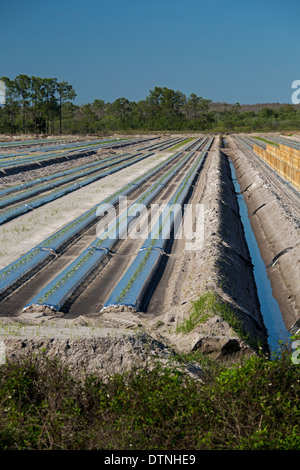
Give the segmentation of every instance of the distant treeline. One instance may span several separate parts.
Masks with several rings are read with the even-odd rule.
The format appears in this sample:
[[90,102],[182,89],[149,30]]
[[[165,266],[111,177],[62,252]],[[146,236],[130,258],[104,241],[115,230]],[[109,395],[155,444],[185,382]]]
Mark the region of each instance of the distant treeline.
[[29,77],[25,75],[19,75],[13,80],[6,77],[1,78],[6,84],[6,104],[0,108],[0,133],[11,133],[92,134],[107,133],[113,131],[129,132],[140,131],[195,131],[224,132],[279,131],[300,129],[300,111],[299,106],[290,104],[271,104],[247,105],[220,103],[216,103],[192,93],[188,97],[181,92],[164,87],[156,87],[142,100],[137,102],[131,101],[123,97],[111,102],[106,102],[99,98],[90,103],[78,106],[71,102],[77,97],[73,87],[66,81],[60,82],[55,78]]
[[62,126],[63,106],[66,102],[70,102],[77,96],[72,86],[67,81],[58,82],[56,78],[49,78],[31,77],[20,74],[13,81],[7,77],[0,77],[5,84],[6,90],[6,102],[4,106],[0,108],[0,132],[16,133],[23,132],[49,133],[62,132]]

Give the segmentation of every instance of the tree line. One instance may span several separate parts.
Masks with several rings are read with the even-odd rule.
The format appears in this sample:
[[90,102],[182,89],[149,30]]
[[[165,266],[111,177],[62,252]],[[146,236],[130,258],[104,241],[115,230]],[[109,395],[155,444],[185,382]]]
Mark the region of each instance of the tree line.
[[60,82],[55,78],[30,77],[26,75],[22,74],[12,80],[7,77],[0,77],[6,88],[6,102],[1,112],[1,122],[2,132],[21,132],[54,133],[54,126],[55,120],[59,119],[59,133],[62,134],[62,109],[65,102],[75,99],[76,94],[71,84],[65,81]]
[[141,131],[145,132],[162,131],[188,131],[225,132],[278,131],[299,129],[300,123],[300,111],[297,106],[288,104],[280,105],[276,108],[264,107],[258,110],[250,110],[237,103],[232,104],[222,103],[218,106],[209,99],[204,98],[193,93],[188,96],[181,92],[164,87],[154,87],[143,100],[135,102],[122,97],[112,102],[106,102],[99,98],[90,103],[78,106],[72,102],[77,97],[72,85],[65,81],[60,82],[55,78],[29,77],[25,75],[19,75],[13,80],[6,77],[1,78],[6,86],[6,104],[0,108],[0,133],[14,133],[27,132],[60,134],[64,133],[75,134],[103,134],[115,131],[130,132]]

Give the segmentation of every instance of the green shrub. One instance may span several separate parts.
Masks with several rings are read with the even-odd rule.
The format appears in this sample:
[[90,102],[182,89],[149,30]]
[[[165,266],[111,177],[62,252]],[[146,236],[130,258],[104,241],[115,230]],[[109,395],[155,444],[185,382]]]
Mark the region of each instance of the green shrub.
[[[66,450],[87,449],[177,450],[274,449],[300,449],[299,422],[299,386],[300,380],[299,365],[293,363],[289,352],[284,351],[270,360],[258,355],[227,368],[215,369],[207,382],[196,380],[181,372],[173,366],[164,368],[158,364],[152,369],[133,370],[123,374],[115,374],[106,383],[94,376],[88,376],[83,380],[75,379],[67,368],[63,367],[59,362],[42,357],[0,366],[0,449],[62,449]],[[198,354],[182,357],[182,361],[200,359]]]

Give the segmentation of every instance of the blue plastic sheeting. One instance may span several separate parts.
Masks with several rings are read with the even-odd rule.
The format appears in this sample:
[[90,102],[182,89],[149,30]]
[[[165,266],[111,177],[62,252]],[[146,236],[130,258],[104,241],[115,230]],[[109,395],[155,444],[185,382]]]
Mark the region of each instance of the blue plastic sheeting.
[[33,267],[44,262],[47,258],[51,259],[53,256],[50,251],[41,250],[38,248],[34,248],[25,254],[16,261],[12,263],[0,271],[0,294],[16,283],[20,278],[25,276],[28,272],[32,271]]
[[149,286],[155,272],[158,268],[163,254],[161,250],[153,248],[148,250],[146,251],[140,251],[127,271],[105,304],[103,309],[113,306],[125,305],[138,310],[144,295]]
[[202,142],[200,138],[200,142],[196,145],[195,146],[194,148],[193,146],[193,151],[198,151],[202,145]]
[[[27,148],[22,152],[10,154],[4,153],[5,154],[0,154],[0,159],[14,157],[25,155],[27,155],[31,153],[35,153],[39,152],[43,153],[58,150],[62,150],[70,148],[78,148],[83,147],[89,144],[90,145],[96,145],[96,143],[92,142],[89,143],[85,142],[75,142],[77,143],[72,143],[60,145],[59,144],[51,146],[35,147],[31,147]],[[101,143],[105,143],[108,141],[104,141]],[[100,142],[98,142],[97,145],[100,145]]]
[[[13,195],[14,196],[8,196],[0,199],[0,209],[8,205],[10,205],[26,198],[32,197],[37,194],[41,192],[45,192],[54,188],[66,184],[71,181],[78,179],[105,168],[108,168],[121,162],[129,160],[134,157],[140,155],[140,153],[136,153],[136,154],[120,157],[116,159],[115,157],[105,160],[109,160],[105,163],[101,162],[93,163],[80,170],[71,169],[71,170],[60,173],[65,173],[65,176],[61,176],[57,179],[50,176],[49,177],[45,177],[44,182],[31,189],[29,188],[26,190]],[[19,189],[24,185],[19,185]],[[0,190],[0,198],[2,192]],[[16,187],[15,190],[16,193]]]
[[252,150],[253,146],[244,141],[242,138],[238,137],[237,138],[242,144],[243,145],[247,147],[247,148]]
[[[86,227],[97,219],[97,205],[52,235],[21,257],[0,271],[0,293],[2,293],[24,276],[42,263],[52,258],[60,248],[66,244]],[[123,196],[134,190],[128,184],[128,188],[108,198],[101,203],[102,204],[108,203],[112,205],[116,204],[118,201],[121,194]]]
[[[266,139],[272,142],[282,144],[296,149],[300,149],[300,142],[283,138],[276,137],[272,136],[271,137],[267,136],[266,135]],[[254,144],[259,146],[265,149],[266,147],[266,143],[254,137],[251,137],[247,136],[247,137],[243,136],[242,138],[237,138],[244,143],[246,146],[246,141],[253,148]]]
[[47,260],[47,258],[51,259],[52,253],[54,253],[66,245],[77,235],[91,223],[95,222],[98,217],[97,212],[98,207],[108,204],[114,206],[119,202],[119,198],[126,196],[136,189],[142,183],[179,157],[182,153],[178,152],[156,166],[126,185],[118,191],[108,197],[100,203],[72,221],[61,229],[46,239],[34,248],[0,271],[0,294],[17,282],[29,272],[37,268],[43,262]]
[[19,156],[28,155],[29,152],[28,151],[24,153],[10,154],[0,154],[0,160],[3,161],[3,159],[8,158],[13,158]]
[[27,147],[36,146],[34,145],[48,144],[52,142],[63,143],[65,139],[54,139],[50,140],[46,139],[37,139],[39,140],[22,141],[4,142],[0,142],[0,148],[8,148],[24,146]]
[[[142,299],[159,265],[160,260],[163,255],[165,247],[169,239],[172,228],[178,229],[178,225],[182,212],[181,208],[186,198],[197,173],[202,165],[207,152],[212,144],[213,139],[210,139],[205,148],[198,159],[182,182],[164,210],[148,236],[137,256],[118,284],[105,304],[103,309],[113,306],[125,305],[139,310]],[[167,224],[167,230],[164,231],[164,224]],[[172,214],[171,221],[169,215]]]
[[44,161],[49,161],[58,159],[66,156],[70,156],[72,154],[77,154],[81,153],[86,150],[91,151],[98,150],[100,147],[94,148],[79,149],[67,151],[59,153],[55,152],[56,153],[49,154],[42,156],[43,155],[32,156],[28,158],[23,158],[19,159],[15,158],[9,159],[1,159],[0,168],[3,172],[16,167],[28,166],[35,163],[40,163]]
[[35,163],[39,163],[45,161],[56,159],[74,154],[82,153],[84,151],[95,151],[108,145],[103,145],[95,147],[89,147],[71,150],[58,153],[58,151],[50,154],[44,155],[38,155],[25,158],[18,159],[13,157],[12,156],[10,161],[8,157],[7,160],[2,158],[0,164],[0,169],[6,171],[9,169],[20,166],[29,165]]
[[[105,248],[107,250],[111,250],[118,239],[123,238],[132,221],[136,219],[139,208],[145,208],[157,197],[164,187],[185,164],[192,157],[193,151],[186,156],[170,170],[166,173],[146,191],[122,214],[110,225],[105,233],[97,238],[89,247]],[[108,236],[111,232],[112,236]]]
[[72,149],[61,153],[57,153],[57,152],[43,156],[39,155],[30,157],[30,158],[17,159],[9,161],[0,161],[0,169],[6,171],[10,169],[15,167],[27,165],[27,166],[37,162],[38,163],[45,161],[58,159],[62,157],[69,156],[73,154],[79,154],[85,151],[92,151],[101,149],[106,148],[117,148],[125,146],[132,144],[137,144],[142,141],[143,142],[144,140],[127,139],[127,140],[103,144],[96,146],[88,146]]
[[174,138],[170,139],[165,139],[140,148],[137,150],[143,150],[147,149],[147,150],[151,149],[151,150],[161,146],[164,145],[171,143],[178,140],[178,138]]
[[[26,153],[10,154],[11,155],[5,154],[0,154],[0,158],[5,158],[9,156],[17,156],[25,154],[40,152],[44,153],[46,152],[69,149],[80,150],[83,148],[89,148],[93,146],[98,146],[109,145],[112,143],[118,143],[136,141],[137,143],[154,139],[152,138],[149,139],[109,139],[90,141],[83,141],[67,143],[61,145],[57,144],[52,146],[33,147],[25,149]],[[16,146],[24,145],[21,141]]]
[[63,139],[55,139],[51,140],[45,139],[33,139],[35,140],[20,141],[22,140],[16,141],[7,141],[9,142],[1,141],[0,143],[0,147],[12,146],[27,145],[37,144],[44,143],[48,143],[54,141],[63,141]]
[[86,178],[82,180],[78,183],[72,183],[59,189],[55,190],[48,194],[38,196],[30,201],[29,203],[18,205],[4,211],[0,214],[0,225],[5,223],[29,211],[42,206],[67,194],[81,188],[98,180],[104,177],[119,171],[154,154],[150,153],[135,158],[120,165],[118,165],[110,169],[105,170],[92,176]]
[[[137,144],[139,143],[151,141],[155,139],[155,137],[149,137],[151,138],[129,139],[108,139],[85,142],[85,141],[74,142],[66,144],[59,145],[59,142],[55,145],[51,146],[45,145],[42,147],[34,147],[25,148],[22,153],[18,153],[10,154],[4,153],[0,154],[0,159],[15,157],[23,155],[27,155],[31,153],[43,152],[43,153],[60,150],[71,149],[72,152],[77,151],[82,151],[82,149],[93,148],[92,146],[98,146],[99,148],[106,147],[111,147],[115,145],[120,145],[125,142],[127,146],[129,142],[130,143]],[[23,142],[16,144],[16,146],[24,145]],[[8,145],[2,145],[2,147],[11,147]]]
[[44,152],[48,152],[54,150],[60,150],[77,148],[77,149],[89,147],[90,146],[101,145],[112,142],[117,140],[112,138],[111,139],[107,139],[90,141],[83,141],[71,142],[60,145],[57,144],[52,146],[45,146],[38,148],[31,148],[27,150],[30,152],[38,152],[36,151]]
[[22,153],[6,154],[0,154],[1,159],[6,158],[19,156],[23,155],[27,155],[31,153],[35,153],[40,152],[44,153],[54,151],[66,150],[70,149],[74,151],[76,150],[80,150],[83,148],[90,148],[94,146],[101,146],[105,144],[109,144],[112,139],[107,140],[97,141],[84,142],[84,141],[69,143],[61,145],[57,144],[58,145],[38,147],[33,147],[26,149]]
[[[125,153],[123,154],[117,155],[82,165],[66,170],[61,171],[56,173],[27,182],[12,186],[7,187],[0,190],[0,198],[1,198],[13,192],[17,192],[26,189],[36,186],[44,182],[52,180],[75,173],[88,168],[98,167],[96,166],[104,163],[127,155],[129,159],[129,153]],[[137,153],[130,156],[135,156],[140,153]]]
[[71,142],[66,142],[67,138],[61,137],[57,138],[53,138],[51,139],[45,138],[47,139],[42,139],[36,138],[38,139],[22,140],[10,141],[6,142],[2,141],[0,142],[0,146],[11,146],[30,145],[49,144],[53,142],[61,143],[61,144],[65,145],[85,143],[87,141],[82,141],[78,140]]
[[254,144],[264,149],[266,148],[266,143],[262,141],[253,139],[249,137],[244,137],[243,136],[242,141],[249,144],[252,149]]
[[[106,255],[106,251],[99,249],[88,249],[83,251],[79,257],[69,266],[67,271],[65,270],[51,282],[35,297],[35,301],[25,307],[25,309],[31,304],[48,305],[56,310],[60,310],[62,306],[74,291],[84,280],[97,265],[103,260]],[[84,270],[80,268],[84,265]],[[63,287],[63,296],[62,291],[61,287]]]
[[201,147],[203,140],[204,139],[200,138],[195,141],[195,140],[187,145],[188,146],[183,147],[183,150],[185,151],[194,150],[195,152],[196,148],[195,150],[194,146],[199,143],[199,147],[200,145]]
[[173,139],[164,140],[152,145],[140,148],[137,150],[145,150],[143,149],[151,150],[155,150],[153,149],[159,150],[163,150],[172,146],[180,142],[185,140],[185,138],[171,138]]
[[[39,293],[34,298],[25,308],[31,305],[46,305],[60,311],[67,299],[89,274],[114,246],[119,239],[123,237],[132,221],[137,218],[137,211],[134,209],[140,204],[149,204],[164,187],[162,183],[166,182],[173,178],[175,172],[179,171],[192,155],[188,154],[181,159],[172,169],[167,172],[132,204],[132,205],[113,222],[108,226],[107,230],[97,237],[92,243],[71,265],[66,267],[64,271]],[[91,257],[91,252],[99,252],[98,257],[96,254]],[[158,167],[160,169],[168,163],[166,162]],[[171,158],[173,159],[177,158],[177,154]],[[94,260],[94,265],[91,264]]]
[[161,151],[166,149],[170,147],[172,147],[178,143],[182,142],[186,139],[180,139],[176,142],[173,142],[166,145],[165,145],[158,147],[158,150]]
[[[2,212],[0,215],[0,225],[33,209],[40,206],[52,201],[68,193],[88,184],[95,181],[100,178],[108,175],[120,169],[125,168],[125,165],[119,168],[115,168],[111,171],[107,171],[99,176],[95,176],[87,180],[81,181],[72,185],[57,191],[47,196],[42,196],[37,199],[36,198],[29,203],[20,205]],[[11,199],[6,199],[2,202],[0,200],[0,208],[7,205],[18,201],[25,198],[21,195],[18,194]],[[42,192],[39,188],[38,191],[33,190],[27,193],[27,197],[33,196],[37,192]],[[58,182],[48,186],[48,190],[56,186],[64,184],[61,182]],[[129,162],[132,164],[144,158],[146,158],[143,155],[140,159]],[[127,157],[120,160],[121,161],[127,160]],[[149,156],[154,153],[150,153],[145,156]],[[137,154],[132,155],[139,155],[139,153],[135,153]],[[68,180],[63,183],[66,184]]]
[[295,140],[283,138],[277,137],[271,136],[273,137],[266,137],[268,141],[269,140],[273,141],[276,143],[281,143],[281,144],[289,146],[293,148],[300,149],[300,142]]

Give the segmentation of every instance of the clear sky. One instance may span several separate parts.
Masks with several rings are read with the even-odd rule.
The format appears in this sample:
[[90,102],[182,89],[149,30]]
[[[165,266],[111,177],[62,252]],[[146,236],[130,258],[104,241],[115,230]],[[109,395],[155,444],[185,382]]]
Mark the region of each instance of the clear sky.
[[188,96],[193,93],[208,99],[233,103],[291,102],[291,83],[300,78],[299,58],[300,52],[300,4],[298,0],[118,0],[0,0],[0,76],[6,76],[12,79],[21,74],[65,80],[72,84],[77,94],[76,104],[90,103],[95,99],[102,99],[107,102],[123,97],[133,101],[144,99],[155,86],[166,87],[181,91]]

